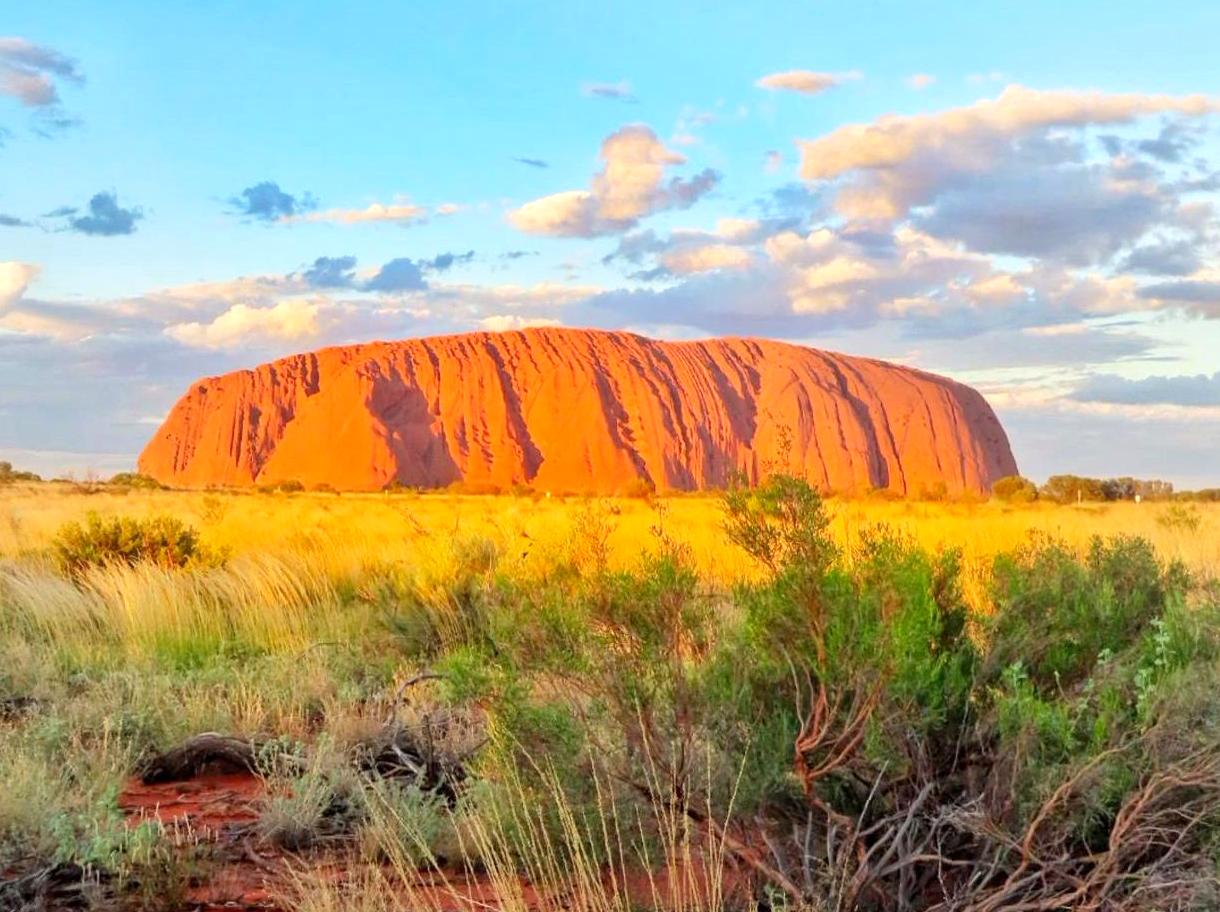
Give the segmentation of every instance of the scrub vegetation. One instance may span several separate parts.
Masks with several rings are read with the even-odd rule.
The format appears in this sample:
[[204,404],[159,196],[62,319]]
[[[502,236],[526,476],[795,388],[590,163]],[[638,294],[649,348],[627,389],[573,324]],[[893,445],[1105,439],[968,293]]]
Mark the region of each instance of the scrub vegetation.
[[[1220,510],[1206,503],[1053,504],[1044,500],[943,503],[825,500],[800,479],[777,474],[757,488],[734,488],[716,496],[606,499],[387,494],[172,492],[145,485],[6,485],[0,500],[0,907],[173,909],[216,903],[236,876],[255,881],[265,905],[312,910],[485,909],[1136,910],[1206,908],[1220,904],[1220,717],[1213,697],[1220,684]],[[183,805],[206,784],[199,806],[224,800],[225,814],[169,815],[147,797],[167,794]]]

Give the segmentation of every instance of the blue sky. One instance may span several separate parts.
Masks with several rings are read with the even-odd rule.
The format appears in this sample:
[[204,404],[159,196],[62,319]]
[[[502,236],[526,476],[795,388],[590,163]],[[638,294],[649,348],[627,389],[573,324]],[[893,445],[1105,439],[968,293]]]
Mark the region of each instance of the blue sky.
[[909,363],[978,385],[1005,421],[1021,468],[1038,479],[1056,471],[1167,477],[1184,486],[1220,485],[1220,224],[1220,71],[1214,66],[1215,4],[738,4],[502,4],[108,3],[49,2],[6,11],[0,66],[0,457],[47,469],[127,466],[189,380],[319,345],[550,322],[624,328],[661,336],[766,335]]

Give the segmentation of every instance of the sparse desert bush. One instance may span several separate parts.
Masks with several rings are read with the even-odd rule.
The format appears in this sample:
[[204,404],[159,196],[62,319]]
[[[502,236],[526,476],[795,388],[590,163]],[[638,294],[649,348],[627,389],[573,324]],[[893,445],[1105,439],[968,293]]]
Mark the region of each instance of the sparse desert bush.
[[205,523],[214,525],[220,522],[226,514],[228,505],[222,497],[214,494],[207,494],[202,498],[200,514]]
[[168,516],[158,516],[145,519],[126,517],[104,518],[96,512],[90,512],[84,523],[69,523],[62,527],[52,544],[56,560],[66,573],[75,576],[89,568],[119,563],[130,564],[146,561],[164,568],[179,568],[187,566],[201,554],[198,534],[178,519]]
[[1202,523],[1202,516],[1197,507],[1187,504],[1176,503],[1168,506],[1157,516],[1157,522],[1162,528],[1190,533],[1197,532]]
[[151,490],[164,490],[165,486],[149,476],[133,472],[124,472],[113,475],[107,483],[112,486],[132,489]]
[[325,840],[350,832],[363,815],[360,784],[331,740],[322,737],[308,752],[302,745],[273,744],[263,750],[263,757],[269,757],[268,795],[259,820],[259,829],[264,838],[283,848],[294,851],[309,848]]
[[1023,477],[1013,475],[999,479],[992,487],[992,493],[995,498],[1005,503],[1026,504],[1036,501],[1038,497],[1038,488],[1032,481]]

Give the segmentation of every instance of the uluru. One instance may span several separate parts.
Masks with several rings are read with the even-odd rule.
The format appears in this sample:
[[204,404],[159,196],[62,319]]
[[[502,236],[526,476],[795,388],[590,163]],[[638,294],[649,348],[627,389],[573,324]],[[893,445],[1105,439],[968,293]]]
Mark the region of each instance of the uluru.
[[525,486],[553,492],[617,493],[644,482],[662,491],[718,488],[740,473],[753,480],[775,470],[795,472],[827,491],[852,492],[881,488],[900,494],[986,492],[997,479],[1017,472],[1005,431],[980,393],[951,380],[902,366],[770,340],[743,338],[669,342],[628,333],[536,327],[521,331],[472,333],[329,348],[198,381],[180,399],[140,456],[139,471],[173,487],[244,486],[294,482],[343,490],[379,490],[394,483],[433,489],[458,482],[487,487]]

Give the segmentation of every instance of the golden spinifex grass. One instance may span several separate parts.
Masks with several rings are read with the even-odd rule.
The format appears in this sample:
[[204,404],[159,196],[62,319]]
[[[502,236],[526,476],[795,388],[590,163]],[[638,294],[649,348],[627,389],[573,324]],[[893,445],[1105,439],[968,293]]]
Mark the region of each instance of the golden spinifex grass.
[[[965,877],[990,895],[1044,904],[1081,887],[1085,900],[1128,890],[1174,800],[1189,802],[1184,838],[1148,876],[1198,900],[1200,848],[1220,832],[1220,775],[1200,761],[1220,735],[1211,707],[1220,645],[1214,574],[1219,567],[1220,506],[1151,503],[1073,506],[818,500],[800,481],[771,487],[801,509],[768,513],[768,492],[652,500],[418,495],[228,494],[15,485],[0,492],[0,869],[71,860],[151,885],[185,878],[172,834],[131,833],[115,797],[148,757],[203,731],[243,736],[265,749],[262,818],[249,837],[285,851],[332,852],[323,869],[297,869],[285,892],[299,908],[447,908],[464,890],[496,908],[620,910],[642,906],[708,912],[735,904],[730,886],[793,904],[920,908],[913,885],[955,911]],[[92,511],[104,517],[172,517],[199,532],[200,551],[162,559],[57,562],[56,531]],[[1189,795],[1170,790],[1148,817],[1141,796],[1178,776],[1197,784]],[[1036,816],[1061,781],[1074,784],[1043,825]],[[1030,865],[1040,866],[1038,895],[1018,886]],[[1039,844],[1023,862],[1008,851],[1030,834]],[[1114,849],[1107,842],[1118,820],[1134,820]]]
[[[353,575],[368,567],[395,561],[422,568],[448,560],[446,544],[456,539],[485,539],[496,545],[501,566],[515,572],[545,572],[553,563],[583,548],[585,561],[596,561],[600,535],[605,535],[604,558],[614,567],[632,566],[661,531],[688,546],[702,577],[724,584],[756,574],[758,567],[722,535],[722,509],[716,494],[644,499],[449,494],[217,493],[96,488],[85,494],[75,485],[12,485],[0,488],[0,558],[45,548],[65,522],[79,520],[92,510],[104,516],[173,516],[200,530],[207,544],[235,554],[304,556],[313,572],[332,576]],[[1083,548],[1094,535],[1130,534],[1148,539],[1163,554],[1210,573],[1220,569],[1220,504],[1109,503],[1062,506],[1046,502],[1020,506],[989,502],[934,502],[832,499],[828,501],[833,538],[850,549],[863,530],[880,523],[894,527],[928,550],[960,547],[968,564],[1017,547],[1035,530]]]

